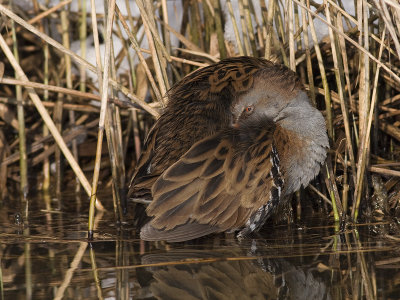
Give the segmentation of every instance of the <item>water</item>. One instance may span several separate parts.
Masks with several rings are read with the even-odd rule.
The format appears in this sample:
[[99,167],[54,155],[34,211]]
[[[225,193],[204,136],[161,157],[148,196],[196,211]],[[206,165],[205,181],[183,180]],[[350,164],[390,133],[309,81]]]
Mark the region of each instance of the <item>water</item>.
[[[12,201],[4,202],[0,210],[1,272],[1,299],[400,299],[400,237],[397,233],[397,224],[385,221],[348,227],[340,231],[319,216],[310,217],[291,227],[286,226],[266,227],[257,238],[238,241],[232,236],[222,234],[185,243],[172,244],[143,242],[135,237],[135,231],[129,219],[121,226],[115,225],[113,211],[97,215],[97,228],[94,241],[89,244],[86,238],[87,212],[77,210],[77,199],[72,196],[64,196],[61,202],[41,197],[30,200],[29,215]],[[86,207],[87,199],[81,198],[82,207]]]

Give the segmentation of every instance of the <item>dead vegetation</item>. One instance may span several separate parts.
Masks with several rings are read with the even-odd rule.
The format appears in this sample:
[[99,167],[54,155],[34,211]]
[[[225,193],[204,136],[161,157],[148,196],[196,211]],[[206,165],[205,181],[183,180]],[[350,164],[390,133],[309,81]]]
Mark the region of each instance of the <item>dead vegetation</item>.
[[[70,10],[70,0],[47,8],[33,0],[31,9],[22,8],[10,2],[1,4],[0,69],[0,186],[1,199],[19,193],[24,196],[35,190],[49,190],[59,195],[67,185],[79,192],[82,187],[88,195],[97,195],[97,188],[113,190],[115,217],[124,218],[120,207],[124,202],[124,189],[129,182],[143,140],[154,119],[158,117],[166,101],[165,94],[173,84],[191,71],[229,56],[244,55],[263,57],[285,64],[298,73],[312,100],[325,115],[332,149],[317,187],[311,186],[308,191],[321,199],[336,220],[347,217],[357,220],[360,205],[375,214],[399,214],[399,195],[400,92],[400,4],[390,0],[371,1],[355,0],[355,13],[344,10],[342,1],[324,0],[322,4],[307,0],[289,0],[285,10],[279,1],[249,0],[194,0],[170,3],[165,0],[152,1],[136,0],[139,17],[133,17],[128,0],[123,4],[108,0],[108,15],[99,14],[87,3],[88,11],[81,8],[76,12]],[[171,27],[169,18],[178,14],[183,13],[179,32]],[[223,36],[226,22],[231,22],[233,40],[229,41]],[[89,35],[93,36],[94,51],[87,49],[85,41]],[[329,30],[321,40],[317,35],[322,25]],[[81,41],[77,51],[71,51],[71,41]],[[88,62],[88,56],[96,57],[95,64]],[[113,45],[111,40],[119,42],[120,48]],[[149,48],[142,48],[144,38]],[[262,14],[254,13],[259,5]],[[240,19],[233,18],[238,10]],[[221,6],[222,1],[226,8],[226,14]],[[97,209],[103,209],[98,200]],[[237,10],[231,3],[238,4]]]

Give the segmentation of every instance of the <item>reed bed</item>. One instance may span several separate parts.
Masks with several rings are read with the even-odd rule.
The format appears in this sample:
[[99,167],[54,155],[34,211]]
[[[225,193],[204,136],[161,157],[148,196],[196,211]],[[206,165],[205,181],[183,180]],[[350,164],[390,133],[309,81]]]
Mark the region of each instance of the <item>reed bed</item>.
[[[114,208],[116,220],[123,221],[126,207],[125,192],[140,152],[142,142],[153,122],[160,114],[167,101],[166,93],[171,86],[190,72],[226,57],[245,55],[263,57],[286,65],[298,73],[313,102],[323,113],[326,119],[331,148],[326,164],[317,180],[293,200],[299,217],[306,202],[312,197],[336,221],[347,220],[357,221],[362,214],[377,217],[398,216],[400,212],[400,165],[399,160],[400,126],[400,4],[391,0],[354,0],[355,11],[346,11],[341,0],[312,1],[308,0],[273,1],[255,0],[194,0],[170,2],[165,0],[105,1],[105,13],[96,12],[95,1],[80,1],[77,9],[72,9],[71,0],[63,1],[52,7],[33,0],[29,9],[14,2],[3,2],[0,7],[2,17],[0,43],[0,198],[4,199],[19,194],[24,199],[34,191],[49,190],[59,196],[67,186],[80,192],[81,186],[91,199],[90,214],[92,220],[95,209]],[[113,202],[95,197],[99,189],[112,191]],[[96,57],[95,64],[88,61],[87,36],[92,36],[93,50],[90,55]],[[172,18],[179,19],[183,19],[174,30]],[[320,35],[322,26],[327,29],[325,37]],[[226,38],[227,29],[232,31],[231,38]],[[70,50],[73,40],[76,48]]]

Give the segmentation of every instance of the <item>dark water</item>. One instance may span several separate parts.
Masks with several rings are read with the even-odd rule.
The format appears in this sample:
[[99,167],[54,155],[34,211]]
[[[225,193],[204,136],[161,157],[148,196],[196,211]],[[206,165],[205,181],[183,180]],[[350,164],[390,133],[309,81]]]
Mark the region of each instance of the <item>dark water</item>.
[[[172,244],[143,242],[136,238],[129,219],[121,226],[116,226],[112,211],[97,216],[97,229],[94,242],[90,243],[86,241],[87,213],[77,211],[77,198],[64,196],[61,202],[48,198],[30,199],[28,214],[12,201],[4,202],[0,208],[1,274],[1,299],[400,299],[400,236],[393,233],[397,227],[396,223],[381,222],[355,226],[339,231],[327,223],[327,218],[309,217],[294,226],[267,227],[256,239],[250,239],[240,242],[228,235],[219,235],[187,243]],[[87,207],[87,199],[82,198],[81,207]]]

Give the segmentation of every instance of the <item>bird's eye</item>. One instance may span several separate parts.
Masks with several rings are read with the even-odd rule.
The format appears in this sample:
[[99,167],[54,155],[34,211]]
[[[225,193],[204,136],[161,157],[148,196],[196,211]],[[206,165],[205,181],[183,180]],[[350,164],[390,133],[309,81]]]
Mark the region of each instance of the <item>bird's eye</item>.
[[249,114],[253,112],[254,108],[253,106],[247,106],[244,110],[245,113],[248,114]]

